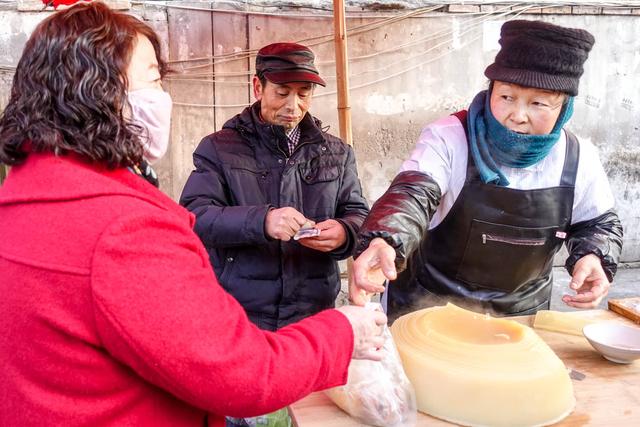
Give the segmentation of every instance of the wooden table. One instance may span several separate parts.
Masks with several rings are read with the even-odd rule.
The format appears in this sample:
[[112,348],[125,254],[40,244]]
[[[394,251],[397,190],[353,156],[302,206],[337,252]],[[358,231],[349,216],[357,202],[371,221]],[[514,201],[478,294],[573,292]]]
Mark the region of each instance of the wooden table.
[[[585,375],[583,379],[573,379],[574,392],[577,402],[574,411],[557,425],[562,426],[640,426],[640,359],[629,365],[616,364],[608,361],[595,351],[583,337],[545,331],[535,330],[563,361],[568,368]],[[330,401],[322,391],[310,395],[292,405],[289,409],[296,427],[356,427],[365,425],[356,421]],[[587,311],[572,312],[572,315],[594,317],[600,320],[614,320],[631,325],[633,323],[608,310],[591,310]],[[428,426],[447,426],[452,424],[418,412],[417,427]],[[531,326],[533,321],[532,315],[512,319]]]

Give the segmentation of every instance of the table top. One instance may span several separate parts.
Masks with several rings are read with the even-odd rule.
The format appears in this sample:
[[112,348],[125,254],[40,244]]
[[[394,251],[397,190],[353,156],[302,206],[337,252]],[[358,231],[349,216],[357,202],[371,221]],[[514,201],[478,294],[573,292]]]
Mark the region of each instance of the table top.
[[[572,381],[577,402],[574,411],[556,426],[640,426],[640,361],[625,365],[611,362],[605,359],[593,349],[584,337],[564,334],[536,329],[537,334],[549,345],[568,368],[578,373]],[[290,411],[295,427],[353,427],[364,426],[337,407],[323,392],[313,393],[290,406]],[[571,311],[572,316],[594,318],[598,320],[614,320],[627,324],[634,324],[628,320],[608,310]],[[416,427],[431,426],[444,426],[452,424],[419,412]],[[512,319],[531,326],[533,322],[533,316],[521,316]]]

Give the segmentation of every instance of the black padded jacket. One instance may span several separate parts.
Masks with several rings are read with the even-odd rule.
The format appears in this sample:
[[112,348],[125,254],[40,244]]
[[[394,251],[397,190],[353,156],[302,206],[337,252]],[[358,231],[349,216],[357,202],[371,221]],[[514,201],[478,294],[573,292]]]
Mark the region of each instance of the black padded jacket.
[[[357,233],[368,212],[368,205],[362,194],[353,149],[334,136],[322,131],[320,122],[307,113],[300,124],[301,138],[291,157],[282,150],[286,145],[286,136],[282,127],[266,124],[258,119],[259,103],[255,103],[227,122],[221,130],[204,138],[193,154],[195,168],[185,186],[179,202],[196,215],[195,231],[204,243],[219,281],[244,307],[251,320],[263,329],[276,329],[332,306],[341,287],[337,261],[352,255]],[[266,237],[264,230],[264,221],[269,208],[292,207],[317,222],[332,218],[340,222],[347,232],[347,243],[328,254],[307,248],[294,241],[284,242]]]

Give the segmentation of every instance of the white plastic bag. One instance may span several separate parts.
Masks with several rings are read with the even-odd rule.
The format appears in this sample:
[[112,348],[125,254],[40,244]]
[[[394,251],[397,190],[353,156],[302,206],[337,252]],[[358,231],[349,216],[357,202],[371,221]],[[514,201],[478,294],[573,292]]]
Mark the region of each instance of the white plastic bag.
[[410,427],[416,425],[417,411],[414,390],[404,372],[401,361],[388,326],[384,325],[383,334],[385,341],[384,346],[380,350],[383,354],[384,359],[380,362],[365,360],[352,360],[349,369],[348,380],[346,385],[324,391],[332,401],[343,410],[360,421],[373,426],[384,427]]

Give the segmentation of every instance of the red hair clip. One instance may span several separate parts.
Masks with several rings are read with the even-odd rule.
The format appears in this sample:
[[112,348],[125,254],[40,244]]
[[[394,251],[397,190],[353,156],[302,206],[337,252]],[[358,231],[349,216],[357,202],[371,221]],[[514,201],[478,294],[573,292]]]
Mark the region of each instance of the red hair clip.
[[61,5],[70,6],[81,1],[92,1],[90,0],[42,0],[42,3],[47,7],[51,6],[55,9],[56,9]]

